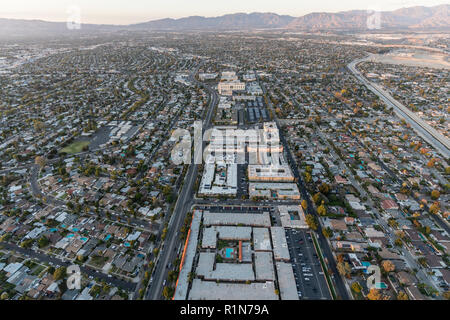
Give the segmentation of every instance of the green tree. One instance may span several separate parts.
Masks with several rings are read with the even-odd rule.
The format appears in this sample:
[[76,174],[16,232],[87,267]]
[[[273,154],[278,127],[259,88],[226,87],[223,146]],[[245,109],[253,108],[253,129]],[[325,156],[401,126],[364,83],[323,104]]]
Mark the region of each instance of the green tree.
[[330,186],[326,183],[322,183],[319,187],[319,191],[324,194],[327,195],[330,191]]
[[360,293],[362,289],[361,285],[357,282],[356,281],[352,283],[351,288],[355,293]]
[[339,273],[341,276],[350,277],[351,269],[350,264],[349,266],[348,262],[338,262],[337,267],[337,269]]
[[66,267],[59,267],[61,268],[56,269],[54,273],[53,272],[53,277],[55,281],[57,281],[63,279],[67,273],[66,272]]
[[304,211],[306,211],[308,207],[308,204],[306,200],[302,200],[301,203],[301,205]]
[[305,218],[305,220],[308,226],[313,230],[317,230],[318,226],[315,217],[310,214],[307,214]]
[[174,290],[170,287],[169,286],[165,286],[163,290],[163,296],[168,300],[172,298],[174,293]]
[[398,295],[397,296],[397,300],[409,300],[409,298],[407,294],[403,291],[399,291]]
[[324,204],[323,203],[318,207],[317,211],[320,216],[325,216],[327,214],[327,210]]
[[324,228],[322,231],[323,235],[327,238],[331,238],[333,235],[333,231],[328,227],[329,228]]

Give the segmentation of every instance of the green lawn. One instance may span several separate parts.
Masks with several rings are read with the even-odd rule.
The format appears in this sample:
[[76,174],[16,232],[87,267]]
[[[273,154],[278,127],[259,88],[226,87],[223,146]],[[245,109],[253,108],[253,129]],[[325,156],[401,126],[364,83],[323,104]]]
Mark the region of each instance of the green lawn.
[[75,154],[81,152],[85,146],[87,146],[91,143],[88,141],[77,141],[62,149],[61,152],[69,154]]

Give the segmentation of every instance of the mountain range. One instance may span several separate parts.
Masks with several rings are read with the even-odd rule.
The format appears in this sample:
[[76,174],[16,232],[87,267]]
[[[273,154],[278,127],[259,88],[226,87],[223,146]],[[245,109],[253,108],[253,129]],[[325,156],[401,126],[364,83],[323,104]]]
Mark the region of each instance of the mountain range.
[[[318,13],[312,13],[299,17],[269,13],[243,13],[229,14],[217,17],[208,17],[194,16],[177,19],[163,19],[128,25],[109,25],[83,24],[79,33],[87,33],[120,30],[138,30],[149,31],[162,30],[179,31],[192,30],[204,31],[227,30],[276,29],[311,31],[354,30],[368,30],[368,19],[372,19],[382,30],[403,29],[411,30],[434,29],[450,31],[450,4],[429,7],[418,6],[389,11],[383,11],[375,13],[364,10],[356,10],[333,13],[322,12]],[[43,36],[63,35],[70,31],[63,22],[50,22],[39,20],[0,19],[0,37]]]

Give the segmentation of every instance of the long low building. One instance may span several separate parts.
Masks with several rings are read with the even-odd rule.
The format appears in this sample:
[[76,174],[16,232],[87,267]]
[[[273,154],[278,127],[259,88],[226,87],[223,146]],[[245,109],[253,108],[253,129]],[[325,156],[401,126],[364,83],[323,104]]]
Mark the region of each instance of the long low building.
[[215,263],[216,253],[212,252],[200,252],[198,264],[196,271],[196,275],[206,280],[214,280],[234,282],[245,281],[255,281],[255,275],[252,264],[248,263]]
[[[224,195],[235,196],[237,192],[237,164],[219,165],[208,163],[205,166],[204,173],[200,184],[199,191],[199,196],[217,196]],[[216,170],[217,167],[220,171]]]
[[272,252],[256,252],[254,256],[255,258],[255,272],[256,280],[261,281],[273,281],[275,280],[275,276]]
[[250,181],[256,181],[277,182],[294,182],[294,177],[290,168],[288,165],[248,165],[248,176]]
[[191,226],[186,243],[181,264],[181,268],[175,291],[174,300],[186,300],[189,286],[189,275],[192,270],[194,258],[196,254],[196,252],[198,241],[198,237],[200,230],[200,226],[203,212],[198,210],[194,210]]
[[214,281],[204,281],[200,279],[194,279],[189,295],[189,300],[247,300],[250,298],[253,300],[279,300],[278,296],[275,291],[275,287],[274,282],[267,282],[263,283],[257,282],[248,284],[234,283],[217,283]]
[[288,261],[290,260],[290,256],[288,247],[286,237],[285,229],[282,227],[271,227],[271,233],[273,245],[273,249],[275,260],[280,261]]
[[276,265],[280,295],[282,300],[299,300],[297,289],[292,266],[291,264],[282,262],[277,262]]
[[244,214],[238,213],[215,213],[207,211],[204,211],[203,216],[203,222],[204,226],[210,226],[214,225],[221,226],[219,225],[230,226],[242,226],[265,227],[271,227],[271,220],[268,212],[261,213],[263,214],[257,213]]
[[238,80],[234,80],[232,81],[227,81],[219,82],[218,86],[218,90],[220,95],[224,95],[231,96],[233,93],[233,91],[243,91],[247,88],[245,83]]
[[254,250],[257,251],[271,251],[272,249],[269,230],[268,228],[253,228],[253,240]]
[[286,228],[291,228],[308,229],[309,227],[307,223],[306,224],[305,214],[302,207],[299,205],[295,205],[291,206],[278,206],[277,208],[279,213],[282,226]]
[[238,227],[230,226],[211,226],[213,227],[208,227],[203,230],[202,248],[208,248],[215,249],[217,245],[217,240],[226,240],[231,241],[229,240],[240,241],[250,241],[251,239],[252,227],[244,227],[236,226]]
[[294,183],[264,183],[254,182],[249,184],[249,196],[252,197],[264,198],[273,199],[285,199],[298,200],[301,198],[300,193],[296,184]]

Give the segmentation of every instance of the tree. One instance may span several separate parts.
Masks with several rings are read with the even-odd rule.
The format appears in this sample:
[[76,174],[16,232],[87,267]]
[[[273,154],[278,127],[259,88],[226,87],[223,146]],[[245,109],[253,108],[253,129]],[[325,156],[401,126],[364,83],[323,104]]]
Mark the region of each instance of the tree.
[[313,198],[314,203],[317,205],[321,202],[322,196],[321,198],[321,193],[319,192],[315,194],[314,194],[312,198]]
[[351,269],[350,264],[349,266],[348,262],[339,262],[337,265],[337,269],[339,273],[341,276],[350,277]]
[[440,196],[440,194],[439,190],[433,190],[431,193],[431,197],[433,200],[437,200]]
[[318,226],[316,220],[311,214],[307,214],[305,218],[305,220],[308,226],[313,230],[317,230]]
[[53,277],[55,281],[56,281],[60,280],[64,278],[66,274],[66,267],[61,267],[57,269],[56,269],[54,273],[53,272]]
[[369,300],[382,300],[382,296],[379,290],[378,289],[372,288],[368,294],[367,297]]
[[178,272],[171,270],[170,272],[169,270],[168,276],[168,280],[172,282],[175,282],[176,281],[178,276]]
[[351,286],[351,288],[354,292],[359,293],[360,293],[362,289],[361,285],[357,282],[353,282]]
[[327,194],[330,192],[330,186],[326,183],[322,183],[319,187],[319,191],[324,194],[326,195]]
[[392,262],[388,260],[384,260],[382,263],[382,266],[385,271],[389,273],[389,272],[393,272],[395,270],[395,266]]
[[46,162],[46,158],[41,156],[37,156],[35,159],[35,164],[39,165],[39,166],[41,170],[44,166],[45,168]]
[[36,119],[34,120],[33,121],[33,125],[35,130],[38,131],[42,131],[45,127],[44,123],[41,121]]
[[432,204],[429,208],[429,212],[433,214],[437,214],[438,213],[440,209],[440,205],[439,202],[436,202]]
[[397,296],[397,300],[409,300],[409,298],[407,294],[403,291],[399,291],[398,295]]
[[310,173],[309,172],[305,172],[305,181],[306,183],[310,183],[312,181],[312,177]]
[[318,207],[317,211],[320,216],[325,216],[327,214],[327,210],[324,204],[323,203]]
[[308,204],[306,200],[302,200],[301,205],[304,211],[306,211],[308,207]]
[[163,296],[168,300],[172,298],[174,293],[172,288],[167,286],[165,286],[163,290]]
[[49,239],[45,236],[43,236],[38,240],[37,244],[38,243],[39,248],[41,248],[45,247],[50,243]]
[[396,238],[396,240],[394,242],[395,245],[399,247],[402,247],[403,246],[403,242],[400,238]]
[[328,238],[332,237],[333,235],[333,231],[329,228],[324,228],[322,232],[325,237]]

